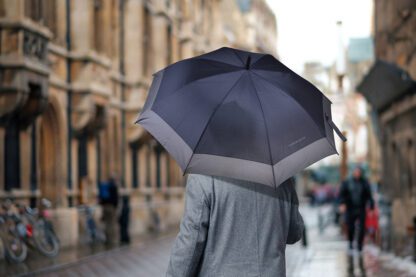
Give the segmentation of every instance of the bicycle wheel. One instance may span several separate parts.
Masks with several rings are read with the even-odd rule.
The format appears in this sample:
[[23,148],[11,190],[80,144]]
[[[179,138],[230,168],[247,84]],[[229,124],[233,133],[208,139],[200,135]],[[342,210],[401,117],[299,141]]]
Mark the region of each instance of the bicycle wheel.
[[34,236],[33,236],[35,244],[38,250],[43,254],[48,257],[54,257],[59,253],[59,249],[60,247],[58,239],[55,234],[45,221],[42,219],[36,223],[34,230]]
[[27,247],[25,243],[18,236],[18,235],[11,230],[10,229],[7,233],[6,231],[5,237],[3,240],[5,251],[5,255],[7,259],[11,262],[18,263],[22,262],[26,259],[27,255]]

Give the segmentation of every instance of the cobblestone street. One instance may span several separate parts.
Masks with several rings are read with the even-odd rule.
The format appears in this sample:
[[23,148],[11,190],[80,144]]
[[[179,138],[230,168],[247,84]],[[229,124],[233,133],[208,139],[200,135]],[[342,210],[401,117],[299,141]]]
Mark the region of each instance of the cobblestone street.
[[[317,209],[305,208],[301,210],[308,227],[308,247],[304,248],[300,243],[287,247],[286,255],[287,265],[287,276],[297,277],[308,276],[348,276],[406,277],[415,276],[413,271],[401,271],[391,266],[386,261],[382,261],[371,246],[366,247],[363,257],[355,256],[347,256],[347,244],[340,234],[338,228],[331,225],[326,228],[323,233],[319,234],[317,226]],[[30,273],[29,276],[141,276],[164,276],[168,263],[170,249],[175,238],[176,230],[131,246],[120,248],[83,258],[76,262],[53,266],[36,272]]]

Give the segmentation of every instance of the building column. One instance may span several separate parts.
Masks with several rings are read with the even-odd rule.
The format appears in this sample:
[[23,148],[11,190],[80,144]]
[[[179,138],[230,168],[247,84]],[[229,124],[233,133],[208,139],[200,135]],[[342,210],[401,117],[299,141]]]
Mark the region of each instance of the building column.
[[143,69],[143,39],[144,41],[143,32],[143,1],[135,0],[126,1],[125,12],[125,46],[124,50],[125,56],[125,69],[126,79],[131,82],[135,82],[139,81],[144,74]]
[[93,18],[94,12],[94,0],[72,0],[71,5],[71,44],[73,51],[81,51],[83,52],[92,49],[94,44],[93,41],[95,37],[94,34]]
[[153,73],[166,67],[167,63],[168,56],[168,52],[166,47],[167,43],[167,26],[166,17],[160,14],[157,14],[152,17],[152,28],[153,32],[152,34],[153,64],[153,69],[151,73]]

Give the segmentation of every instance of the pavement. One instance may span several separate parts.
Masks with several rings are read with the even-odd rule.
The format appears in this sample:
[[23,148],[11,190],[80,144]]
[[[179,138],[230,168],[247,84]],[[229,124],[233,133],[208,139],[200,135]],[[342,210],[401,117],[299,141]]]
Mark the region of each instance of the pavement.
[[[382,253],[374,246],[366,246],[361,256],[356,253],[352,255],[347,254],[347,243],[335,225],[329,225],[320,233],[318,226],[318,212],[327,212],[329,208],[311,208],[306,206],[301,209],[307,228],[308,246],[304,247],[299,243],[287,247],[286,254],[287,276],[292,277],[313,276],[340,277],[346,276],[351,277],[365,276],[390,277],[407,277],[416,276],[415,263],[400,260],[400,263],[394,261],[394,257]],[[43,267],[30,271],[17,271],[13,272],[9,270],[8,275],[25,276],[139,276],[147,277],[152,276],[164,276],[168,265],[170,250],[176,235],[177,229],[142,239],[129,246],[123,247],[90,255],[86,255],[80,258]]]
[[410,261],[401,259],[390,254],[380,252],[377,246],[373,245],[365,245],[362,255],[356,252],[348,253],[348,243],[340,232],[340,228],[330,223],[321,233],[318,224],[318,214],[328,214],[330,211],[330,207],[326,206],[318,208],[311,208],[308,206],[304,206],[300,209],[307,228],[308,247],[304,248],[300,243],[287,247],[286,254],[287,276],[296,277],[313,277],[317,276],[338,277],[416,277],[416,264]]
[[[93,271],[100,272],[97,262],[106,261],[106,257],[111,257],[124,258],[128,253],[133,252],[141,253],[145,248],[148,253],[153,253],[159,256],[164,253],[168,257],[170,248],[179,228],[176,228],[157,233],[150,233],[138,236],[133,238],[131,245],[108,247],[101,243],[90,245],[80,245],[77,247],[62,249],[57,257],[52,258],[48,258],[40,254],[35,250],[29,249],[28,256],[24,263],[9,263],[4,260],[0,260],[0,277],[5,276],[46,276],[54,272],[58,273],[67,268],[71,271],[78,272],[69,274],[69,276],[95,276],[89,274],[88,269],[83,273],[72,269],[82,266],[85,270],[85,264],[92,265]],[[140,255],[139,259],[147,260],[147,256]],[[164,247],[160,246],[161,241],[165,243]],[[141,269],[140,267],[139,271],[148,272]],[[147,264],[144,268],[149,268]],[[51,276],[57,276],[55,273]],[[167,264],[167,259],[164,263]],[[119,268],[116,265],[115,269]]]

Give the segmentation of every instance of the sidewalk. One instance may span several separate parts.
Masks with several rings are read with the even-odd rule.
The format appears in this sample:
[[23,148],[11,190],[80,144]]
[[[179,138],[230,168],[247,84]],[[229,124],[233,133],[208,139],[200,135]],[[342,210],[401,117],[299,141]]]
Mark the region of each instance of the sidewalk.
[[320,276],[330,277],[335,276],[365,276],[370,277],[374,276],[381,277],[407,277],[416,276],[416,265],[410,261],[405,261],[386,254],[381,253],[376,246],[366,245],[362,257],[356,253],[353,255],[348,255],[347,251],[348,247],[348,243],[340,233],[339,228],[331,224],[320,235],[318,225],[318,208],[311,208],[303,205],[301,212],[307,226],[308,248],[303,248],[300,243],[287,247],[286,255],[287,265],[287,277],[301,277],[305,276],[309,277]]
[[[28,256],[24,263],[12,264],[5,261],[0,262],[0,276],[42,276],[48,272],[58,271],[64,268],[70,267],[90,260],[99,259],[113,253],[121,253],[131,248],[139,248],[150,245],[155,244],[158,240],[162,240],[176,235],[178,229],[174,228],[155,234],[149,233],[138,236],[132,238],[132,243],[129,245],[117,245],[109,248],[101,243],[94,245],[80,245],[76,247],[66,248],[61,250],[57,257],[49,258],[42,255],[35,250],[29,249]],[[85,277],[89,275],[81,275]]]
[[170,250],[176,235],[176,231],[160,235],[151,239],[123,247],[87,257],[74,262],[65,264],[52,268],[47,268],[27,275],[27,276],[60,277],[71,277],[76,276],[95,277],[132,276],[136,277],[165,276],[170,255]]
[[[416,276],[416,265],[412,262],[407,261],[379,252],[375,246],[366,245],[362,256],[347,256],[347,241],[340,235],[338,227],[329,224],[322,234],[319,233],[318,222],[318,208],[312,208],[302,205],[301,212],[307,225],[308,246],[304,249],[300,243],[287,247],[286,255],[287,277],[312,277],[316,276],[330,277],[357,276],[380,277],[407,277]],[[37,262],[36,267],[25,265],[18,266],[6,271],[0,268],[1,273],[5,272],[7,276],[17,275],[22,276],[95,276],[99,277],[112,276],[141,276],[145,277],[154,276],[164,276],[167,268],[171,247],[176,236],[177,228],[157,235],[150,235],[135,239],[135,242],[131,245],[93,254],[78,256],[82,251],[78,250],[67,253],[63,252],[57,259],[49,264]]]

